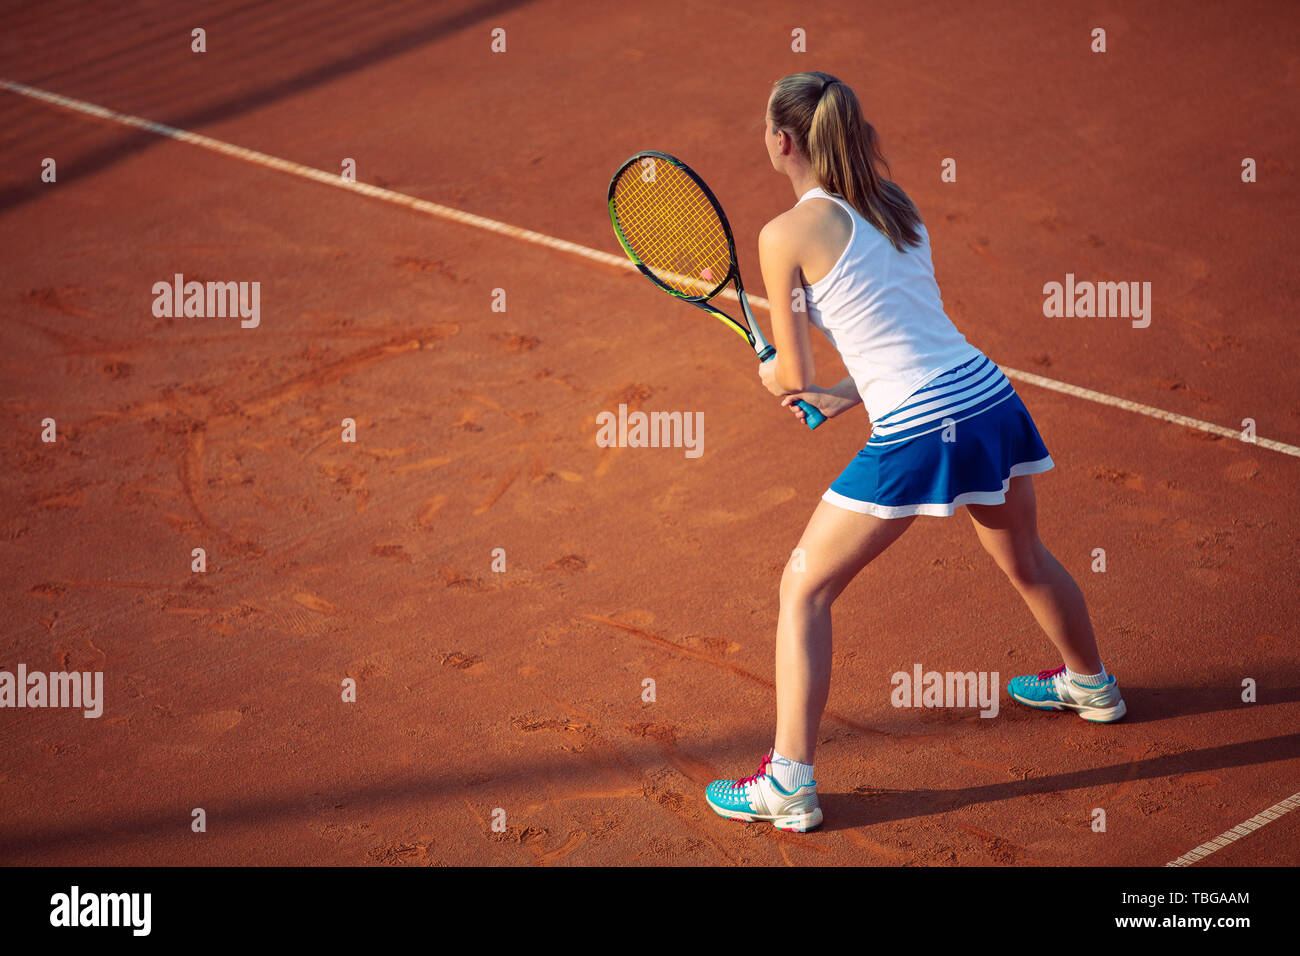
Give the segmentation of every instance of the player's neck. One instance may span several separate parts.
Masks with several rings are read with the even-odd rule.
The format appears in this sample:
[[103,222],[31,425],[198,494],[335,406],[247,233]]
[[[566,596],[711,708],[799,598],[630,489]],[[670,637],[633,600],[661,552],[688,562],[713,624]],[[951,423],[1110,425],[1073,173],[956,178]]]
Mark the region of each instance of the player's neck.
[[788,173],[796,198],[800,199],[810,190],[820,186],[810,166],[802,165],[796,169],[792,169]]

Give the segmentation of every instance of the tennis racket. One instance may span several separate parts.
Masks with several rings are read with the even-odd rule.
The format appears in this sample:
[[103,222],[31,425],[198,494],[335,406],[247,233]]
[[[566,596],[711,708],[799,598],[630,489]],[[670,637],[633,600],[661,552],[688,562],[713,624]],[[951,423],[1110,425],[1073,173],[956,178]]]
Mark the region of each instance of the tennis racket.
[[[761,364],[775,358],[776,348],[766,341],[752,315],[742,283],[731,229],[721,206],[701,178],[684,163],[665,152],[641,151],[624,162],[611,180],[607,196],[611,221],[621,246],[639,270],[659,288],[708,312],[740,335],[755,352]],[[709,302],[734,281],[744,320],[737,321]],[[799,400],[808,428],[815,429],[826,417],[809,403]]]

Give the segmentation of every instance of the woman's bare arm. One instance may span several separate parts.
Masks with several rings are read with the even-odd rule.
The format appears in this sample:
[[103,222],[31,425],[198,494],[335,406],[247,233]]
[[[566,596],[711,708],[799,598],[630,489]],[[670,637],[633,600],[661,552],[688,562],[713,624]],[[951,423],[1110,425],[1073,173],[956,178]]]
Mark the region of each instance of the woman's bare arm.
[[770,372],[777,386],[787,392],[802,391],[812,386],[815,376],[807,313],[796,314],[793,309],[793,291],[803,286],[797,252],[800,237],[786,213],[769,222],[760,232],[758,244],[761,270],[769,302],[773,344],[777,350],[777,357],[770,363],[776,367]]

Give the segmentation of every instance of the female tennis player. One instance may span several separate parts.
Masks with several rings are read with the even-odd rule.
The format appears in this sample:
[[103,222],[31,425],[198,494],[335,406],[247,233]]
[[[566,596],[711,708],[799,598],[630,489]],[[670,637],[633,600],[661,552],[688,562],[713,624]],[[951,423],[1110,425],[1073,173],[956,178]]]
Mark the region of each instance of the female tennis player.
[[[858,573],[903,534],[918,515],[949,516],[964,505],[982,545],[1010,580],[1063,658],[1063,666],[1010,680],[1007,691],[1019,703],[1045,710],[1073,710],[1086,720],[1111,723],[1126,714],[1116,681],[1102,666],[1083,595],[1073,578],[1038,539],[1033,476],[1054,466],[1027,409],[1000,368],[964,338],[944,312],[932,265],[928,233],[909,197],[891,180],[873,128],[864,118],[853,90],[829,74],[807,71],[777,81],[766,108],[765,143],[773,168],[788,178],[798,202],[761,229],[758,247],[778,358],[760,365],[761,380],[802,422],[801,399],[832,419],[863,402],[872,424],[870,439],[824,494],[782,576],[776,643],[777,726],[774,745],[753,776],[710,783],[705,797],[719,815],[803,832],[822,823],[813,766],[818,730],[830,687],[832,603]],[[815,385],[809,326],[818,328],[838,351],[850,376],[827,389]]]

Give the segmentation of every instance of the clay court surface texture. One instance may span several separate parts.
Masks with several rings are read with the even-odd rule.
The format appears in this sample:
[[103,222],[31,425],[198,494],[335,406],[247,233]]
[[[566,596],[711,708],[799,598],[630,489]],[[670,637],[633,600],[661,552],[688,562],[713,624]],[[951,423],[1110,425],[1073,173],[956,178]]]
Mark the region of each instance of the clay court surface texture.
[[[0,47],[0,219],[3,319],[0,670],[103,672],[103,716],[58,709],[0,709],[0,862],[9,864],[760,865],[1165,865],[1232,830],[1193,866],[1285,865],[1298,857],[1300,812],[1233,830],[1300,791],[1296,496],[1300,446],[1296,321],[1300,60],[1294,4],[776,3],[326,2],[7,4]],[[979,546],[967,516],[920,519],[836,604],[833,684],[816,761],[825,825],[803,836],[721,819],[703,801],[709,780],[752,774],[774,733],[773,642],[781,571],[820,495],[868,437],[861,408],[809,433],[760,386],[753,357],[721,323],[656,291],[623,261],[604,206],[608,177],[629,154],[655,147],[686,159],[720,195],[757,297],[757,230],[795,200],[764,155],[761,117],[772,80],[805,69],[828,70],[856,88],[900,182],[926,218],[946,307],[961,331],[1011,375],[1058,466],[1036,480],[1041,536],[1085,589],[1106,667],[1118,676],[1130,715],[1109,727],[1019,707],[1002,692],[994,719],[969,708],[894,708],[895,672],[997,672],[999,682],[1061,663],[1013,590]],[[597,415],[628,410],[704,412],[703,453],[597,445]],[[1151,283],[1151,320],[1044,317],[1044,283],[1079,280]],[[188,281],[260,282],[260,319],[154,316],[152,286],[180,274]],[[844,376],[832,349],[816,337],[819,383]],[[57,183],[40,181],[44,158],[57,160]]]

